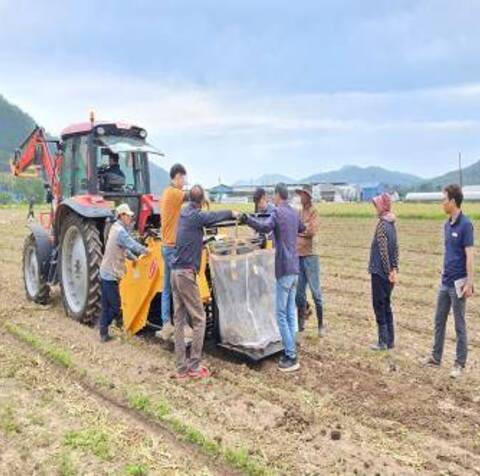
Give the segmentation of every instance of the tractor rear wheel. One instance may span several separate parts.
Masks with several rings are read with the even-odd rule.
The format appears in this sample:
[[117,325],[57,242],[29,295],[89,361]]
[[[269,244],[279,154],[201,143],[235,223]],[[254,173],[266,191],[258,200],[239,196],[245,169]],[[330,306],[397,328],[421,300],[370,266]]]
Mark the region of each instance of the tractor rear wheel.
[[49,298],[50,288],[46,281],[41,274],[41,265],[39,262],[35,238],[32,232],[25,240],[23,250],[23,275],[24,283],[27,299],[39,304],[47,305]]
[[63,304],[68,315],[77,321],[89,324],[94,324],[100,315],[101,305],[101,295],[99,271],[102,257],[102,248],[99,231],[94,220],[89,220],[72,213],[66,218],[61,231],[59,260],[60,282]]

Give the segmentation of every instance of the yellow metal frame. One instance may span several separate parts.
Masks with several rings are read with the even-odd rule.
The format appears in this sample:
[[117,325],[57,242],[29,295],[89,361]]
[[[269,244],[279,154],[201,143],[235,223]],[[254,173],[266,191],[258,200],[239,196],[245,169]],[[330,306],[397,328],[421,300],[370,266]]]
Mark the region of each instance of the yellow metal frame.
[[[147,325],[148,315],[151,303],[155,296],[163,291],[164,275],[164,268],[162,254],[162,243],[160,239],[149,238],[146,243],[149,250],[149,254],[134,262],[127,260],[127,270],[126,274],[120,283],[120,291],[124,328],[128,335],[134,335]],[[208,253],[205,248],[202,255],[201,268],[197,278],[200,290],[200,294],[204,304],[208,304],[211,300],[210,286],[206,276],[206,269],[208,258]]]

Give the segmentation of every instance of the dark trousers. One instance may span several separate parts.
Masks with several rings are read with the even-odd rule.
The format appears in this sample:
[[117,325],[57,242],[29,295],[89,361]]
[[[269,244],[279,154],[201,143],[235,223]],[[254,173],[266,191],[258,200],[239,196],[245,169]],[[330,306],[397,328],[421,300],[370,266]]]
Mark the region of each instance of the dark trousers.
[[114,319],[120,315],[121,305],[119,290],[119,282],[101,279],[101,298],[102,312],[100,322],[100,334],[104,335],[108,334],[108,329]]
[[391,307],[391,295],[393,290],[393,286],[388,279],[376,274],[371,274],[372,292],[372,302],[378,327],[379,343],[380,345],[384,345],[390,348],[394,346],[394,330],[393,315]]

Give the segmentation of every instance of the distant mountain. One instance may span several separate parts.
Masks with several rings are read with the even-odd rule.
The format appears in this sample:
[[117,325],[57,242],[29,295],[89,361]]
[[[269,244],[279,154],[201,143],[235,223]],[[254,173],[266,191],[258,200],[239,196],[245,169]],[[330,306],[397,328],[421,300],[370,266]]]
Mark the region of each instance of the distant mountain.
[[364,168],[356,166],[349,166],[347,165],[336,171],[321,173],[310,176],[302,180],[306,182],[325,182],[329,183],[336,182],[343,182],[352,184],[369,183],[381,183],[386,185],[404,187],[412,186],[420,183],[423,179],[414,175],[393,171],[387,170],[380,167],[368,167]]
[[241,180],[237,181],[233,184],[234,186],[251,185],[261,186],[268,185],[273,185],[282,182],[288,184],[296,183],[296,180],[286,176],[279,174],[265,174],[257,179],[245,180]]
[[151,190],[153,194],[159,195],[163,190],[170,182],[170,177],[169,173],[159,166],[151,161],[149,161],[150,171],[150,176]]
[[[426,180],[424,181],[415,188],[420,191],[428,191],[439,190],[444,186],[453,183],[459,183],[460,181],[459,170],[455,170],[432,179]],[[480,160],[475,163],[467,167],[462,170],[462,179],[463,185],[476,185],[480,184]]]
[[0,171],[8,171],[9,167],[8,162],[14,150],[29,133],[33,130],[35,123],[31,117],[16,106],[8,102],[4,97],[0,95]]

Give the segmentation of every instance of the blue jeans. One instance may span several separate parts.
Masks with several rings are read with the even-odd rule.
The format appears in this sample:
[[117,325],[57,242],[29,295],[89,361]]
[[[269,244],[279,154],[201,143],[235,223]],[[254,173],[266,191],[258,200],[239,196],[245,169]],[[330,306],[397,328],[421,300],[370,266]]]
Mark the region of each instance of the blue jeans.
[[298,278],[297,275],[287,275],[277,279],[276,285],[276,317],[284,348],[285,355],[289,358],[293,359],[297,356],[296,345],[296,339],[297,323],[295,298]]
[[101,335],[107,335],[109,326],[110,326],[114,318],[118,317],[121,310],[121,301],[119,291],[119,285],[118,281],[113,281],[102,279],[101,282],[101,300],[102,312],[99,326]]
[[317,315],[322,307],[322,293],[320,283],[320,263],[318,255],[313,255],[309,256],[300,257],[299,260],[300,273],[298,279],[298,287],[296,297],[296,304],[299,309],[305,311],[307,304],[306,289],[308,284],[314,301],[317,312]]
[[434,342],[432,355],[437,362],[441,362],[444,346],[446,325],[447,319],[451,309],[453,310],[453,314],[457,339],[456,348],[456,363],[462,367],[465,367],[468,352],[467,331],[465,318],[466,302],[466,298],[458,298],[455,287],[448,287],[442,284],[438,292],[437,305],[434,321]]
[[175,256],[175,247],[162,246],[162,254],[164,266],[164,281],[161,300],[161,306],[162,324],[164,325],[171,320],[171,271],[172,262]]

